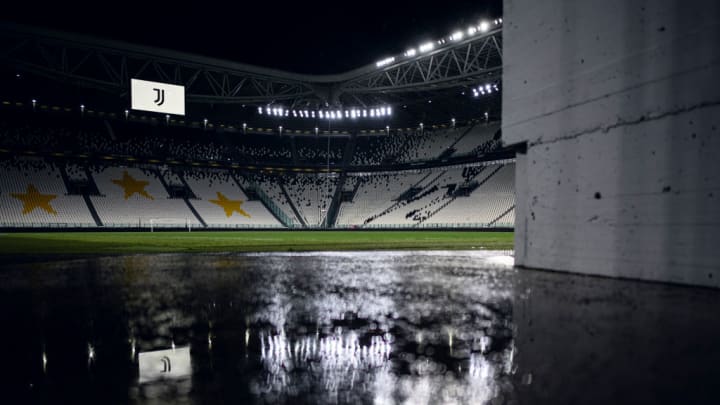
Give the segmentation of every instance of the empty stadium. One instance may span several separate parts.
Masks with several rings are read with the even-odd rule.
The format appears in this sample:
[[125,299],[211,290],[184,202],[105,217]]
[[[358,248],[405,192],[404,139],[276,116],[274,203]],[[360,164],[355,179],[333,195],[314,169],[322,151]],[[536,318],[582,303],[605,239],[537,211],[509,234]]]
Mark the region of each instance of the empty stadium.
[[0,18],[0,292],[5,372],[0,379],[8,403],[249,403],[500,404],[713,403],[720,302],[719,194],[720,5],[704,0],[635,2],[492,0],[420,7],[397,5],[205,4],[189,16],[155,4],[126,5],[113,16],[69,12],[68,5],[48,5],[42,15],[30,4]]

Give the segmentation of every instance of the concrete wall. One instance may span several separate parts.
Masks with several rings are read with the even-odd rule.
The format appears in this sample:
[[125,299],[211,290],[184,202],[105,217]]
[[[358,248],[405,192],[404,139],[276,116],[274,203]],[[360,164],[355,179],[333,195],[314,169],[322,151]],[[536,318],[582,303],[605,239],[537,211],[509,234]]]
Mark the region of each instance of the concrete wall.
[[518,157],[516,180],[516,264],[521,266],[593,274],[713,286],[720,287],[720,1],[683,0],[544,0],[505,0],[504,14],[503,140],[507,144],[527,142],[527,153]]

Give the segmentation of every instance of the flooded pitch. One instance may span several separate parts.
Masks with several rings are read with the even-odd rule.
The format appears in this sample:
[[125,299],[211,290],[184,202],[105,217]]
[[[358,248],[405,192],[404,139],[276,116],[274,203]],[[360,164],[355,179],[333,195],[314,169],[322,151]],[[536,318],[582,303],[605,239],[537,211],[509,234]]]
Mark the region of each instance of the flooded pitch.
[[2,386],[11,403],[278,403],[299,404],[352,403],[398,404],[651,403],[711,403],[715,398],[715,369],[720,360],[717,343],[720,336],[719,295],[718,291],[515,269],[507,252],[365,252],[286,254],[144,255],[0,266],[1,342],[3,353]]

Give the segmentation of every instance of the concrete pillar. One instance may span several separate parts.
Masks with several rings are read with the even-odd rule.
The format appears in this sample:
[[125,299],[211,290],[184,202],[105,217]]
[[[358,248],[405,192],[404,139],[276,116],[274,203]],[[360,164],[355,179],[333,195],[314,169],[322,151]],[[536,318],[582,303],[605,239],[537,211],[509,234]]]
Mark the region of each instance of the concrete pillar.
[[720,2],[695,0],[504,0],[503,140],[506,144],[527,143],[527,153],[518,157],[516,179],[516,262],[519,266],[601,275],[720,287]]

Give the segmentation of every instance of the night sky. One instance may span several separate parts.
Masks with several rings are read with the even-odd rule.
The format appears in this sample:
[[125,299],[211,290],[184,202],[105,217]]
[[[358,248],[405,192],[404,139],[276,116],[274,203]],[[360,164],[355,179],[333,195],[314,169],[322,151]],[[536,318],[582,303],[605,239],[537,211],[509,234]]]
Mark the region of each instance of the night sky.
[[459,0],[427,2],[352,1],[320,2],[243,1],[229,2],[195,1],[190,8],[179,1],[164,5],[148,5],[152,2],[100,1],[73,3],[59,1],[48,4],[29,2],[19,4],[16,10],[3,10],[2,20],[177,50],[294,72],[316,74],[339,73],[372,63],[386,56],[396,55],[427,40],[445,37],[457,28],[463,28],[484,18],[491,19],[502,16],[502,0]]

